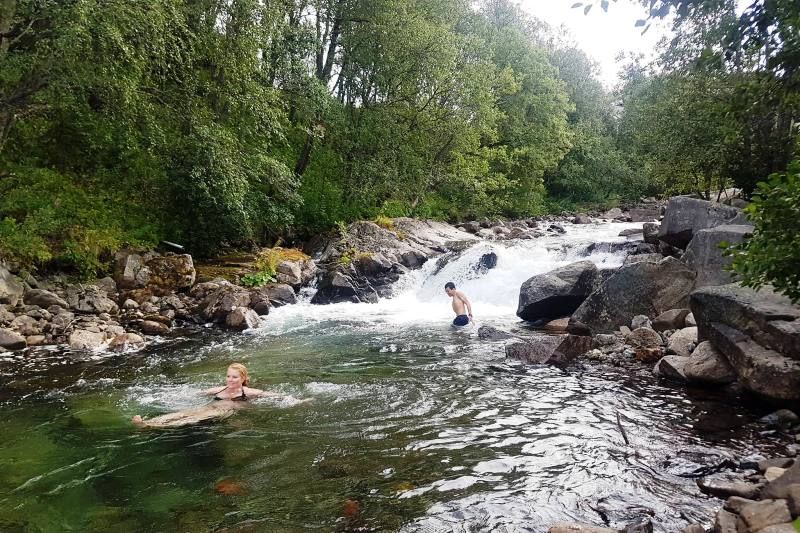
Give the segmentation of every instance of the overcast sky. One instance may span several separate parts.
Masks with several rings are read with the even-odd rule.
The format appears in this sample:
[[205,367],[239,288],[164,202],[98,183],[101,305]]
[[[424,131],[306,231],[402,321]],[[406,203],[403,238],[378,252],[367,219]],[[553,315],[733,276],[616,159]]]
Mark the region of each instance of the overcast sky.
[[611,89],[617,80],[618,69],[615,59],[620,51],[642,52],[649,57],[653,55],[659,39],[669,33],[669,23],[662,21],[654,22],[649,30],[642,36],[642,27],[635,27],[636,20],[645,18],[646,10],[639,4],[624,0],[611,3],[608,12],[603,12],[599,5],[595,5],[586,16],[581,8],[570,8],[577,0],[520,0],[523,9],[557,29],[563,25],[571,38],[599,64],[601,80]]

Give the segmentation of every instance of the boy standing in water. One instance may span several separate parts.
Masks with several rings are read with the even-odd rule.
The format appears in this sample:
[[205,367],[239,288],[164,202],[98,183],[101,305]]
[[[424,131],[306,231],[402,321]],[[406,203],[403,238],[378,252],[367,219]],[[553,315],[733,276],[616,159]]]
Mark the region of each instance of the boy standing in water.
[[452,298],[452,307],[457,316],[456,317],[453,322],[453,326],[466,326],[472,319],[472,314],[471,305],[465,294],[463,292],[456,290],[455,286],[453,282],[448,282],[445,286],[445,293]]

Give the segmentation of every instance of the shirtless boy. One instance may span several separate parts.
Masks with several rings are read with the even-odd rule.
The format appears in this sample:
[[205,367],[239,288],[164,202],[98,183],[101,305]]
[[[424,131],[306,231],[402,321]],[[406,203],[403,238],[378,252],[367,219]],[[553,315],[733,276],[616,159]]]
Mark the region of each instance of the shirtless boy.
[[452,298],[452,306],[453,310],[457,315],[453,322],[453,326],[466,326],[472,319],[472,311],[470,302],[463,292],[456,290],[455,286],[453,282],[448,282],[445,286],[445,293]]

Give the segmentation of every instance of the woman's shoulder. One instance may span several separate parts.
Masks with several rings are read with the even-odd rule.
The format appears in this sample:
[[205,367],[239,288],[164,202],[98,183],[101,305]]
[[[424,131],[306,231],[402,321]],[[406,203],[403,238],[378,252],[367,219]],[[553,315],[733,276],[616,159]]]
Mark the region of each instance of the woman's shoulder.
[[247,395],[255,396],[259,395],[264,394],[265,391],[260,389],[244,386],[243,388],[242,386],[243,392]]

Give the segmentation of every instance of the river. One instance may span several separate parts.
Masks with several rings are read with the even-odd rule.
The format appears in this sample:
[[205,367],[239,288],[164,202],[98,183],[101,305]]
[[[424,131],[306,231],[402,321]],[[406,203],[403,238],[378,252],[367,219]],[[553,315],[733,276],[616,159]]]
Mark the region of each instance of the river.
[[[544,366],[527,366],[504,359],[503,344],[479,341],[475,329],[455,332],[444,282],[453,281],[472,299],[477,323],[524,331],[515,314],[519,285],[530,276],[587,257],[603,268],[619,267],[624,257],[613,253],[585,254],[589,243],[625,240],[616,236],[625,224],[567,225],[566,235],[519,242],[479,243],[440,269],[433,260],[401,281],[394,297],[375,304],[297,305],[273,310],[261,329],[242,335],[205,331],[162,342],[135,354],[81,358],[54,352],[6,358],[0,364],[0,531],[453,531],[544,532],[554,521],[573,520],[620,526],[638,517],[651,516],[656,531],[677,531],[693,519],[707,523],[720,502],[700,495],[693,479],[679,476],[725,457],[770,451],[756,419],[765,412],[733,396],[659,383],[644,366],[632,370],[586,362],[565,370]],[[149,416],[205,403],[197,391],[221,383],[227,363],[237,361],[249,366],[254,385],[286,394],[285,400],[257,400],[235,416],[216,424],[162,431],[135,430],[128,421],[134,413]],[[484,273],[474,271],[476,260],[490,250],[498,255],[497,267]],[[626,446],[617,423],[618,416],[631,442]]]

